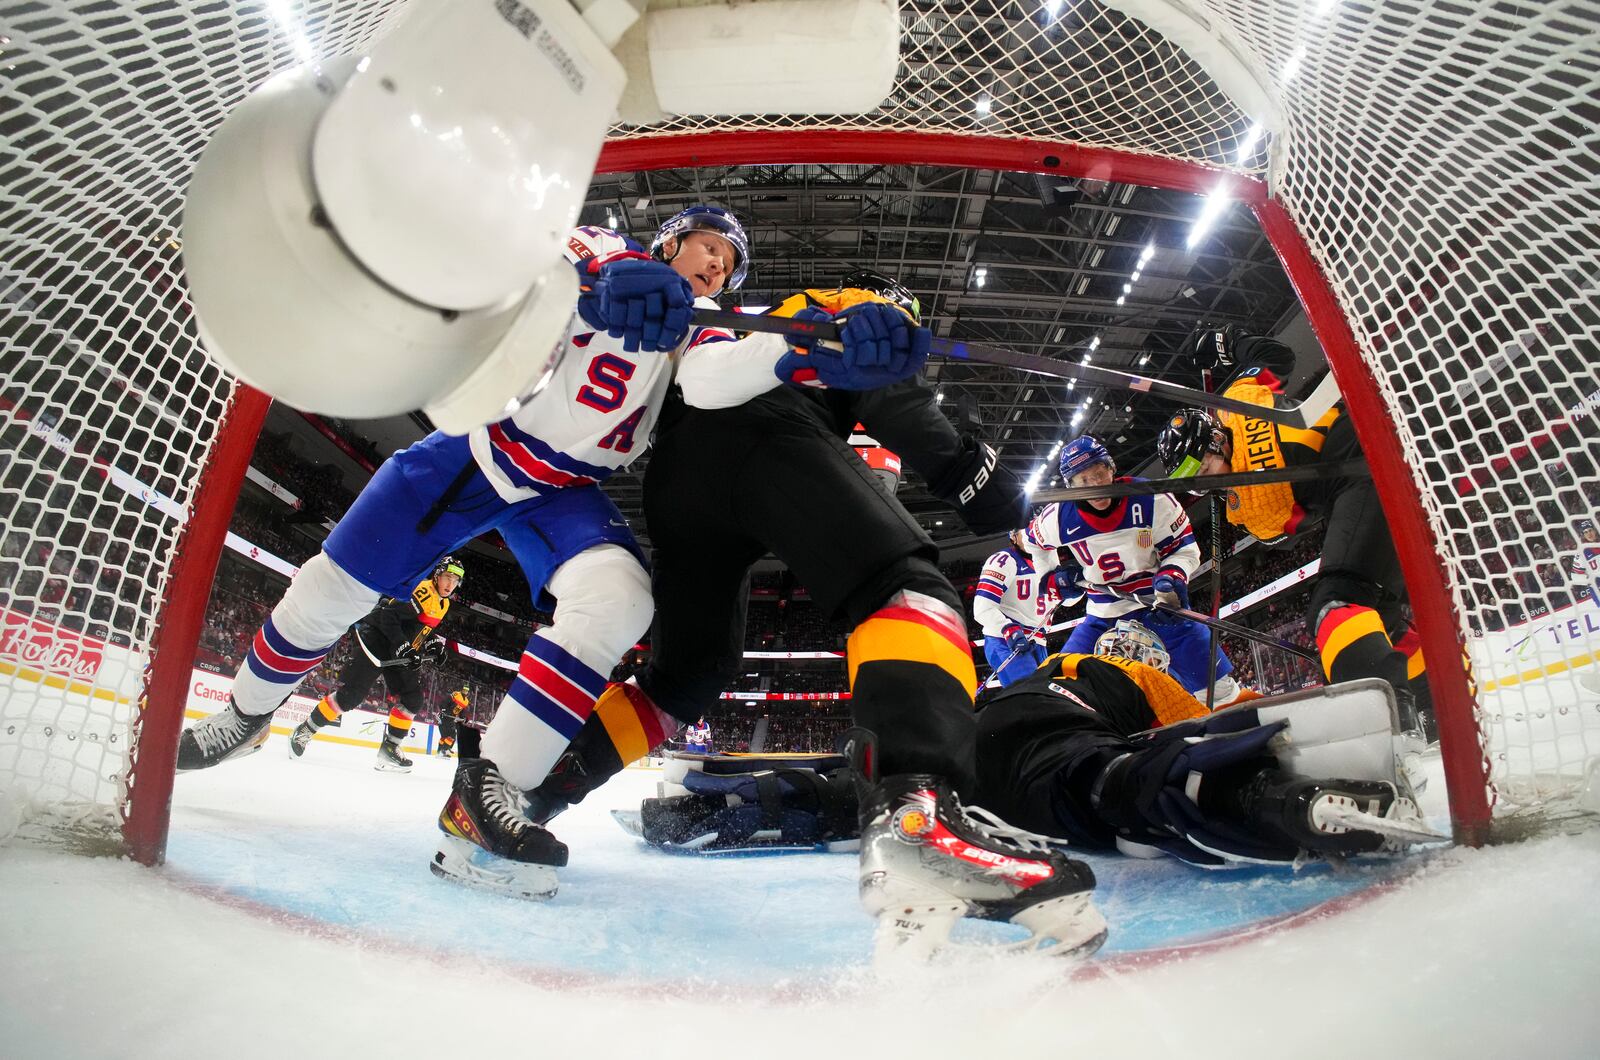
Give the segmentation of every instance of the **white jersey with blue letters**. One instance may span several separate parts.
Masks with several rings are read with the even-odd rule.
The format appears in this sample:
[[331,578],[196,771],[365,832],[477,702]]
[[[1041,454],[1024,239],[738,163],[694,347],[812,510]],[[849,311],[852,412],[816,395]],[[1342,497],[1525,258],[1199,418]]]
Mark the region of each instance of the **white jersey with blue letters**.
[[1027,629],[1035,641],[1042,642],[1051,616],[1062,599],[1053,587],[1050,574],[1058,565],[1052,551],[1020,550],[1011,545],[989,556],[978,579],[973,605],[973,613],[986,636],[1004,638],[1019,628]]
[[[564,337],[566,350],[548,385],[509,418],[471,432],[469,438],[474,460],[502,499],[509,503],[540,496],[568,487],[595,484],[634,461],[646,448],[678,361],[699,347],[722,343],[752,348],[757,368],[765,364],[766,386],[778,385],[771,369],[786,348],[778,336],[761,336],[739,341],[729,330],[693,327],[682,345],[671,353],[623,350],[623,340],[596,331],[575,312]],[[593,258],[604,261],[641,250],[637,242],[609,229],[586,226],[573,230],[565,254],[572,264]],[[717,308],[717,302],[703,296],[694,302],[698,308]]]
[[1146,606],[1117,594],[1140,595],[1148,604],[1153,579],[1161,572],[1172,572],[1186,582],[1199,566],[1200,555],[1187,514],[1171,494],[1117,498],[1104,515],[1072,502],[1052,503],[1041,509],[1029,526],[1030,536],[1042,547],[1059,549],[1061,562],[1079,565],[1087,591],[1087,614],[1104,618],[1117,618]]

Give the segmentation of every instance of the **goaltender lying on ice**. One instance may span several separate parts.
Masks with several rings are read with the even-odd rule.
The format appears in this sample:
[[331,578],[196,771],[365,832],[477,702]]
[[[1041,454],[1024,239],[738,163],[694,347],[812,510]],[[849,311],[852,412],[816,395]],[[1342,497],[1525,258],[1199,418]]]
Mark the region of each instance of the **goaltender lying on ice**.
[[[1155,668],[1118,657],[1052,655],[1031,677],[980,702],[977,807],[1036,833],[1037,842],[1144,857],[1172,856],[1206,869],[1396,852],[1414,843],[1448,840],[1426,829],[1398,760],[1404,744],[1398,740],[1392,697],[1385,682],[1369,679],[1252,701],[1208,715]],[[622,827],[663,849],[705,854],[855,849],[858,832],[855,789],[841,755],[685,755],[668,762],[659,797],[645,800],[639,811],[613,811]]]

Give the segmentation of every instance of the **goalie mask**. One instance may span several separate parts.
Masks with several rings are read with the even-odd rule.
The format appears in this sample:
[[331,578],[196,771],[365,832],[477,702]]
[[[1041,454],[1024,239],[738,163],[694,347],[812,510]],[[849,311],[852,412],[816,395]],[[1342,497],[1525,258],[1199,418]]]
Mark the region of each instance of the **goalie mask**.
[[[708,205],[696,205],[683,210],[664,223],[651,241],[649,252],[652,257],[669,264],[678,251],[677,238],[691,231],[704,231],[723,237],[733,247],[734,263],[724,288],[729,291],[739,288],[749,273],[750,247],[747,234],[735,216],[724,208]],[[665,250],[668,242],[674,242],[673,253],[669,256]]]
[[1158,436],[1156,444],[1158,456],[1168,475],[1174,478],[1192,477],[1200,472],[1205,456],[1209,453],[1229,459],[1229,433],[1208,409],[1191,408],[1173,415]]
[[1169,670],[1170,656],[1161,639],[1147,627],[1133,619],[1121,619],[1096,640],[1094,655],[1120,658],[1150,666],[1164,673]]

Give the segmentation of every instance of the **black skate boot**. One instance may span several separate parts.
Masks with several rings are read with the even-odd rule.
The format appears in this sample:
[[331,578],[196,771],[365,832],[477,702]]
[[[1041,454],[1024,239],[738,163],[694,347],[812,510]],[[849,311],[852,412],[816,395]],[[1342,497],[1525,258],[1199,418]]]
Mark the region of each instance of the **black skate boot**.
[[269,736],[272,712],[260,715],[245,715],[239,712],[231,698],[224,710],[205,718],[182,733],[178,751],[176,772],[184,772],[208,768],[227,760],[246,756],[260,749]]
[[502,777],[490,759],[462,759],[454,776],[453,791],[439,817],[439,827],[445,834],[430,866],[434,874],[477,887],[526,898],[542,899],[554,896],[558,884],[555,869],[567,865],[568,848],[543,828],[525,817],[522,793]]
[[381,771],[403,773],[408,773],[412,770],[413,764],[412,760],[403,756],[400,752],[399,744],[385,737],[378,750],[374,766],[374,770]]
[[290,759],[298,759],[303,755],[315,731],[308,720],[299,724],[291,734],[288,746]]
[[525,793],[528,802],[527,816],[541,826],[601,786],[624,768],[615,748],[598,715],[592,714],[546,777],[537,787]]
[[1295,778],[1274,769],[1264,769],[1237,791],[1237,813],[1244,819],[1272,832],[1300,849],[1326,855],[1349,856],[1375,852],[1384,847],[1385,835],[1359,827],[1359,820],[1368,815],[1373,825],[1382,826],[1387,818],[1420,819],[1411,801],[1399,798],[1393,785],[1382,781]]
[[1089,867],[1048,847],[1045,838],[1010,827],[987,813],[983,821],[966,812],[948,785],[936,777],[910,774],[888,777],[863,799],[859,882],[862,902],[877,919],[876,959],[925,958],[944,945],[956,920],[966,917],[1013,923],[1030,930],[1030,937],[1005,948],[1073,958],[1089,956],[1102,945],[1108,932],[1105,920],[1091,902],[1095,879]]

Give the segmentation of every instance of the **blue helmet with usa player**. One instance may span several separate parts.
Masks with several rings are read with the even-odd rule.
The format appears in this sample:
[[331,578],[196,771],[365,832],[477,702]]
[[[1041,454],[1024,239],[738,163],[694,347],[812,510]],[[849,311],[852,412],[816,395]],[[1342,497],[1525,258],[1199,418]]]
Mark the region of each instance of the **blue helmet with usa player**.
[[[721,207],[701,204],[689,207],[670,218],[661,226],[650,244],[650,256],[669,264],[678,252],[680,245],[677,241],[682,235],[695,231],[704,231],[720,236],[727,240],[734,250],[734,264],[726,283],[726,290],[736,290],[747,277],[750,260],[750,246],[748,236],[737,218],[729,211]],[[674,243],[669,254],[667,243]]]
[[1059,470],[1063,483],[1071,487],[1074,477],[1094,466],[1104,463],[1115,476],[1115,463],[1102,443],[1092,436],[1084,435],[1072,440],[1062,449],[1059,459]]

